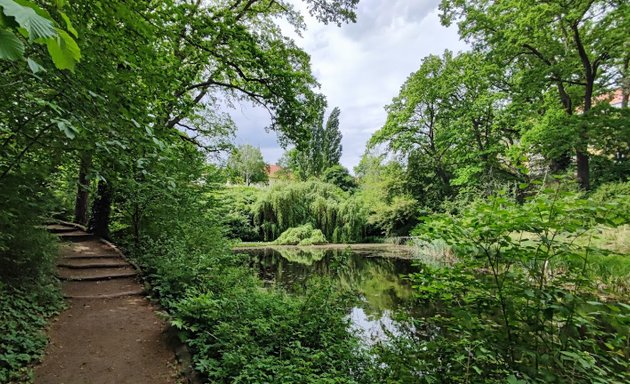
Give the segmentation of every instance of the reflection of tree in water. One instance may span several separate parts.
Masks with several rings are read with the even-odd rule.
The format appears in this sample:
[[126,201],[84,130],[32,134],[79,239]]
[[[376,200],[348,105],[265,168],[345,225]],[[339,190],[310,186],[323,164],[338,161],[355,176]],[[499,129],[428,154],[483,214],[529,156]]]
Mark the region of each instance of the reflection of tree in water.
[[269,248],[265,249],[255,249],[244,251],[252,256],[252,266],[260,271],[261,278],[266,281],[272,281],[285,287],[290,290],[304,286],[312,276],[328,276],[338,283],[342,288],[357,292],[362,302],[361,306],[370,319],[380,319],[386,310],[395,311],[403,306],[412,296],[411,290],[408,284],[401,279],[400,275],[412,272],[411,263],[407,260],[378,257],[378,253],[366,255],[363,251],[360,255],[350,250],[333,250],[288,248],[276,249]]

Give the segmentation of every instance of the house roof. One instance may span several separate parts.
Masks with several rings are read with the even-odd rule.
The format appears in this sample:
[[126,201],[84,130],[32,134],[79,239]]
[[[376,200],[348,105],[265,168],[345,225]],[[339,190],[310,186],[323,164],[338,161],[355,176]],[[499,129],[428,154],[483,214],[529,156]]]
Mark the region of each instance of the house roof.
[[611,92],[596,97],[596,102],[602,101],[606,101],[607,102],[611,105],[616,106],[621,104],[623,96],[623,93],[621,88],[619,88]]
[[275,177],[277,173],[283,170],[283,167],[280,166],[276,164],[268,164],[266,170],[267,168],[267,175],[270,177]]

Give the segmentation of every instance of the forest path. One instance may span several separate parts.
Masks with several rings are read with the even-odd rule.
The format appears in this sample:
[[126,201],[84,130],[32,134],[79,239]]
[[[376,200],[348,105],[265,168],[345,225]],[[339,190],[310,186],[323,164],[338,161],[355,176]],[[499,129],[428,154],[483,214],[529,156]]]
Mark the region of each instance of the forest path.
[[114,246],[70,225],[56,224],[48,226],[49,231],[57,233],[64,242],[61,246],[58,264],[58,276],[63,282],[63,291],[69,306],[51,326],[48,332],[50,340],[43,362],[35,370],[35,384],[88,384],[135,383],[170,384],[178,382],[178,370],[173,347],[166,333],[166,324],[155,315],[154,308],[142,295],[142,286],[137,280],[137,271]]

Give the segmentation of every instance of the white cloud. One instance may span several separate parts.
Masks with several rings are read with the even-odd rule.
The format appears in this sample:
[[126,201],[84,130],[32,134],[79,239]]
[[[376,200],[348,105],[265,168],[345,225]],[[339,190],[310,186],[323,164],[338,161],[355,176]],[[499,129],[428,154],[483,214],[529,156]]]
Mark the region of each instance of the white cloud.
[[[437,9],[438,0],[360,0],[357,23],[339,28],[333,25],[324,25],[308,17],[306,21],[309,28],[302,38],[295,36],[297,43],[311,55],[313,71],[321,85],[321,92],[327,96],[330,109],[336,106],[341,108],[340,126],[343,136],[343,152],[341,163],[350,169],[357,165],[371,135],[382,126],[386,118],[384,108],[397,93],[409,74],[418,69],[422,58],[430,54],[441,54],[446,48],[457,52],[467,47],[459,40],[456,29],[441,27]],[[266,133],[262,128],[270,123],[265,111],[245,107],[232,115],[238,127],[237,144],[247,143],[260,147],[267,161],[272,163],[277,161],[283,152],[277,143],[275,133]]]

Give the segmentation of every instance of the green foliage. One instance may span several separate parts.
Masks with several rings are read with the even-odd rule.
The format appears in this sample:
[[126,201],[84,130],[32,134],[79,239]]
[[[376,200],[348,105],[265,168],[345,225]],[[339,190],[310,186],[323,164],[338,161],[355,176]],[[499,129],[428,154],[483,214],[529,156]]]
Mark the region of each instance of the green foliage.
[[355,171],[359,179],[359,189],[354,197],[359,201],[369,210],[368,221],[368,233],[373,236],[406,236],[417,223],[419,203],[410,195],[405,178],[405,172],[401,164],[395,161],[383,164],[384,157],[365,154]]
[[333,185],[314,180],[309,181],[274,185],[261,196],[252,209],[254,213],[254,223],[259,227],[265,241],[274,240],[283,232],[290,228],[310,223],[315,228],[321,230],[328,241],[337,242],[347,242],[358,241],[363,238],[363,231],[367,219],[366,210],[361,201],[354,197],[349,197],[344,191]]
[[230,239],[239,239],[242,241],[255,241],[259,239],[259,234],[257,229],[253,223],[253,213],[251,208],[255,203],[261,191],[254,187],[243,187],[233,186],[225,189],[221,195],[220,200],[222,206],[225,207],[226,212],[223,216],[223,221],[227,228],[226,236]]
[[263,289],[254,272],[246,267],[246,260],[219,247],[215,236],[213,246],[195,241],[187,243],[179,237],[144,241],[135,253],[137,259],[146,271],[154,293],[171,316],[171,322],[179,331],[179,337],[192,348],[195,369],[211,382],[319,382],[352,383],[365,371],[367,362],[359,350],[358,340],[347,330],[348,322],[345,311],[349,299],[330,284],[323,281],[314,283],[299,294],[290,296],[279,290]]
[[311,126],[308,135],[308,141],[299,145],[285,153],[285,162],[288,168],[301,180],[306,180],[311,177],[320,177],[324,171],[332,167],[338,166],[342,151],[341,141],[342,137],[339,127],[339,117],[341,112],[339,108],[335,106],[324,126],[324,111],[326,104],[322,98],[319,102],[318,120]]
[[630,182],[611,183],[602,185],[589,196],[596,204],[607,204],[611,205],[611,209],[615,209],[616,213],[624,219],[626,224],[630,222]]
[[[455,250],[459,262],[452,267],[423,266],[422,271],[410,276],[419,301],[430,305],[428,312],[413,322],[412,338],[402,337],[381,345],[379,352],[383,363],[391,365],[405,377],[418,377],[420,371],[424,382],[502,382],[519,379],[526,382],[619,383],[628,381],[628,306],[623,301],[603,300],[594,261],[601,253],[588,244],[581,246],[577,240],[590,237],[590,229],[599,224],[613,225],[616,219],[614,207],[608,204],[597,204],[571,192],[562,192],[558,190],[539,193],[521,206],[503,196],[477,202],[459,216],[432,216],[417,228],[418,234],[433,239],[444,239]],[[403,365],[400,359],[401,352],[409,360]]]
[[[45,190],[45,186],[37,186],[27,187],[29,180],[25,179],[19,180],[15,176],[4,179],[0,186],[0,382],[10,382],[21,383],[29,381],[32,375],[31,366],[41,358],[47,342],[46,336],[43,330],[49,318],[61,310],[62,302],[58,285],[53,275],[55,260],[57,255],[56,238],[46,232],[44,228],[38,227],[41,223],[41,217],[49,207],[50,199]],[[30,178],[38,174],[37,169],[30,169]]]
[[267,166],[261,153],[260,149],[246,144],[247,145],[242,145],[233,151],[228,160],[227,168],[232,182],[243,182],[248,186],[253,183],[268,183]]
[[378,229],[386,236],[404,236],[408,235],[413,227],[417,224],[418,206],[416,200],[408,196],[395,196],[388,204],[381,204],[372,208],[372,213],[368,219],[368,223]]
[[[607,94],[611,78],[617,88],[625,81],[616,74],[618,67],[627,66],[627,39],[622,35],[627,26],[628,5],[624,2],[592,1],[582,0],[573,2],[569,5],[562,1],[554,1],[532,4],[516,0],[496,2],[481,0],[465,2],[457,0],[443,0],[440,5],[442,22],[447,25],[457,23],[461,37],[472,44],[475,50],[486,53],[495,64],[508,63],[513,81],[510,91],[516,111],[525,112],[522,117],[524,126],[538,125],[541,129],[536,135],[536,143],[551,150],[541,154],[552,161],[552,171],[565,170],[570,162],[569,152],[559,153],[558,149],[569,150],[576,155],[577,180],[582,188],[589,189],[590,183],[589,147],[598,142],[599,132],[592,123],[597,96]],[[566,138],[566,142],[557,138]]]
[[62,300],[58,286],[49,279],[13,286],[7,285],[0,280],[0,383],[23,383],[32,381],[32,365],[40,360],[47,344],[47,339],[44,330],[49,319],[62,309]]
[[322,171],[339,164],[342,152],[342,147],[341,143],[342,137],[339,126],[339,120],[341,112],[340,107],[335,107],[330,114],[323,129],[322,148]]
[[321,230],[314,229],[312,225],[309,223],[302,226],[290,228],[283,232],[274,242],[275,244],[282,245],[309,245],[324,244],[328,242]]
[[322,383],[353,383],[361,368],[360,360],[354,357],[358,347],[357,340],[347,332],[344,307],[339,304],[339,293],[330,285],[316,284],[307,289],[303,296],[291,296],[278,292],[253,289],[233,281],[237,288],[222,292],[220,297],[216,292],[185,298],[177,307],[177,317],[174,322],[181,325],[181,329],[191,347],[201,352],[195,362],[196,368],[212,381],[233,382]]
[[521,177],[509,157],[501,156],[514,141],[517,132],[512,128],[509,113],[505,112],[507,96],[494,85],[501,82],[504,75],[501,68],[476,53],[465,53],[454,55],[448,51],[442,56],[429,56],[424,59],[419,70],[411,75],[402,87],[398,95],[387,108],[388,118],[383,128],[374,134],[370,141],[370,147],[385,143],[390,150],[403,156],[407,161],[410,190],[421,204],[435,208],[438,202],[452,196],[455,188],[488,185],[496,180],[509,180]]
[[[21,0],[0,0],[0,59],[13,60],[24,59],[25,46],[20,36],[28,41],[46,45],[56,68],[74,70],[75,65],[81,58],[81,52],[74,38],[65,31],[59,28],[49,13],[32,2]],[[64,2],[57,2],[57,12],[64,22],[69,32],[78,37],[77,32],[72,25],[69,18],[62,10]],[[28,64],[34,74],[44,69],[31,58],[27,58]]]
[[353,192],[358,186],[355,180],[346,168],[340,165],[334,165],[326,169],[325,169],[321,177],[322,181],[331,184],[335,185],[347,192]]

